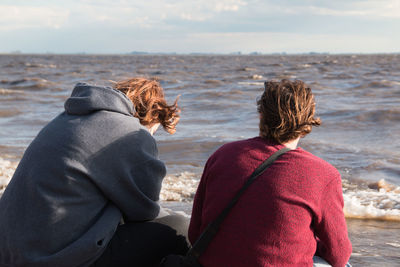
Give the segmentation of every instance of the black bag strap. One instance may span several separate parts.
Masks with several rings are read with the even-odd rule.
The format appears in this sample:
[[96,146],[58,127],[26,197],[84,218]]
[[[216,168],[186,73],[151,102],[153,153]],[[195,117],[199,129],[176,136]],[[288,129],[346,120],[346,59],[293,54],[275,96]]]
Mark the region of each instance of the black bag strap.
[[199,257],[206,249],[218,231],[221,224],[231,210],[248,187],[254,182],[256,178],[260,175],[277,159],[282,155],[291,149],[286,147],[279,150],[272,155],[261,164],[257,168],[251,175],[243,186],[224,209],[218,216],[215,220],[210,223],[202,233],[195,243],[192,247],[187,254],[186,259],[194,266],[200,266],[197,260]]

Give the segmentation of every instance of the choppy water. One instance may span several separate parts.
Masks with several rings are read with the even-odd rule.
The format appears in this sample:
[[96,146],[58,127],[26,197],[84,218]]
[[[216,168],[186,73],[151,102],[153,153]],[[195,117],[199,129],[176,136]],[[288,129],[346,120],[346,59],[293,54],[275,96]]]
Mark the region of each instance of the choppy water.
[[[171,103],[177,94],[181,94],[182,117],[176,135],[170,136],[160,131],[155,136],[159,143],[160,155],[168,166],[168,176],[165,181],[162,196],[164,200],[191,201],[205,162],[210,154],[226,142],[258,135],[258,118],[255,105],[256,99],[262,92],[263,81],[267,79],[301,79],[308,83],[316,96],[318,116],[322,118],[323,124],[299,143],[302,147],[332,163],[342,173],[344,189],[345,213],[348,218],[369,218],[382,220],[399,226],[400,213],[400,55],[383,55],[319,55],[279,56],[118,56],[62,55],[0,55],[0,193],[9,180],[24,150],[40,129],[62,110],[64,102],[76,82],[86,82],[110,86],[109,80],[119,80],[134,76],[157,76],[160,80]],[[400,247],[383,245],[382,250],[395,248],[400,256]],[[358,252],[361,258],[369,253]],[[399,234],[390,237],[400,239]],[[385,240],[386,243],[399,244]]]

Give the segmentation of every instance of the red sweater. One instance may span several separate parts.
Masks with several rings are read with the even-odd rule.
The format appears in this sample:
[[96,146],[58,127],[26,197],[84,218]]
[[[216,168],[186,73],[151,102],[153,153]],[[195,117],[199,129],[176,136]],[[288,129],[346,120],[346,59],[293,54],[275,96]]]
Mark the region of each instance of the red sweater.
[[[297,148],[284,154],[252,184],[242,196],[226,218],[216,236],[200,258],[200,262],[206,267],[241,267],[276,266],[312,266],[315,252],[333,265],[343,267],[349,259],[352,248],[348,236],[343,210],[343,199],[340,174],[333,166],[301,148]],[[223,146],[210,157],[205,167],[194,201],[189,231],[189,239],[193,244],[207,225],[219,214],[245,182],[258,165],[283,146],[276,144],[259,137],[230,143]]]

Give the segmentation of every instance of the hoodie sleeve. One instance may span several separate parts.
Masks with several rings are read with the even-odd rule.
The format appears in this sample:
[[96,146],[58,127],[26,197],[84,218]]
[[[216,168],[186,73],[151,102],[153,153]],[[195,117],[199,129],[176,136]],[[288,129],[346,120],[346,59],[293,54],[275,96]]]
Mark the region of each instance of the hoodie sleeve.
[[91,157],[89,161],[90,177],[102,192],[104,196],[117,206],[123,214],[126,221],[136,221],[151,220],[157,217],[160,208],[157,202],[158,200],[162,181],[166,173],[165,164],[157,159],[158,153],[154,138],[145,130],[141,129],[118,139],[107,145],[101,150]]

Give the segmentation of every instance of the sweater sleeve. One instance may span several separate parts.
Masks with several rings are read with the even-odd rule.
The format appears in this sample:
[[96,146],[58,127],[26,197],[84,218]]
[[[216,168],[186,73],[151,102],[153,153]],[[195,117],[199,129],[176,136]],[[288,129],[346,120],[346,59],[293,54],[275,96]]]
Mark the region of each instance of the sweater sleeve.
[[104,196],[112,202],[122,213],[126,221],[141,221],[153,219],[157,217],[160,208],[157,202],[161,188],[161,184],[166,172],[164,163],[157,159],[158,153],[155,141],[147,131],[143,130],[128,135],[117,140],[107,146],[90,159],[90,177],[102,192]]
[[346,223],[343,211],[344,202],[343,199],[340,175],[327,185],[322,195],[321,204],[321,213],[315,228],[316,237],[318,241],[317,246],[317,254],[326,260],[334,267],[341,267],[345,266],[349,259],[351,254],[352,248],[348,235]]
[[201,234],[202,216],[203,203],[205,195],[206,187],[206,182],[208,174],[208,168],[210,160],[210,158],[205,165],[201,179],[195,195],[192,210],[192,214],[190,222],[188,236],[189,234],[189,239],[192,245],[194,244],[200,235]]

